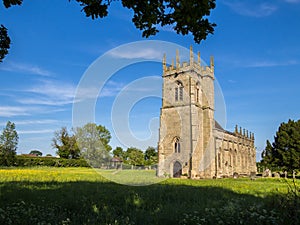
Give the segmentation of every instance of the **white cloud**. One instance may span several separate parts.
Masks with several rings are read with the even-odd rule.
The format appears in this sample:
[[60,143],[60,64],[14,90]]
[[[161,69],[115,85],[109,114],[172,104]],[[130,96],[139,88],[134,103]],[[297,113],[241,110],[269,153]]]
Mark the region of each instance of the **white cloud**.
[[108,81],[102,90],[99,97],[110,97],[115,96],[123,89],[125,85],[124,83],[120,83],[113,81]]
[[5,71],[9,71],[21,73],[37,75],[42,76],[53,76],[54,74],[54,73],[48,70],[47,70],[35,65],[32,65],[23,63],[9,62],[8,62],[3,65],[2,65],[0,69]]
[[[110,97],[115,96],[122,93],[119,92],[127,93],[130,92],[135,92],[132,94],[138,94],[138,92],[151,92],[155,93],[159,92],[160,94],[160,86],[158,87],[154,85],[155,86],[152,85],[149,87],[149,77],[145,77],[145,81],[144,85],[141,85],[138,86],[134,83],[138,81],[140,85],[140,83],[143,79],[143,78],[138,79],[126,84],[124,83],[120,83],[112,81],[107,82],[100,94],[99,97]],[[151,78],[153,81],[157,79],[161,82],[161,77],[156,75],[157,76],[152,76]]]
[[47,80],[43,80],[42,83],[43,84],[38,85],[27,90],[29,92],[37,93],[38,94],[42,94],[48,96],[54,96],[56,97],[65,99],[65,98],[69,99],[74,97],[76,86],[64,82],[58,83],[60,82],[55,82]]
[[44,98],[38,97],[34,97],[36,98],[27,98],[19,99],[18,102],[22,104],[33,105],[41,105],[56,106],[60,106],[69,104],[73,103],[73,100],[60,100]]
[[[45,119],[43,120],[29,120],[15,121],[13,122],[17,125],[30,125],[34,124],[32,125],[43,124],[53,124],[61,122],[57,120]],[[0,123],[0,126],[4,126],[7,124],[5,123]]]
[[53,133],[56,131],[52,129],[43,129],[41,130],[19,130],[17,131],[19,135],[20,134],[36,134],[49,133]]
[[[27,89],[21,90],[14,90],[14,92],[21,92],[17,95],[13,95],[14,101],[18,103],[18,105],[4,105],[0,106],[0,117],[8,117],[25,116],[29,116],[35,114],[46,114],[64,111],[66,109],[58,106],[64,106],[73,103],[73,99],[75,94],[76,87],[71,84],[44,80],[40,83]],[[40,123],[53,122],[55,121],[36,121],[34,122]],[[22,124],[31,123],[31,121],[23,121]]]
[[55,82],[47,80],[43,80],[42,83],[27,89],[23,91],[35,94],[35,96],[28,98],[21,98],[17,100],[19,102],[23,104],[39,105],[43,105],[58,106],[65,105],[73,103],[73,99],[75,95],[76,86],[66,83]]
[[125,50],[123,50],[121,51],[117,49],[110,52],[110,55],[113,57],[117,58],[132,59],[142,58],[143,59],[161,59],[163,55],[163,52],[161,52],[156,49],[147,48],[143,49],[134,49],[130,47],[129,47]]
[[245,67],[271,67],[284,66],[295,65],[299,64],[299,62],[294,60],[290,60],[288,61],[283,61],[279,62],[271,61],[257,61],[255,62],[242,64],[244,68]]
[[233,66],[234,67],[243,68],[247,68],[251,67],[255,68],[255,67],[259,68],[268,67],[290,66],[296,65],[300,65],[300,60],[296,59],[288,59],[276,60],[269,57],[267,58],[246,58],[234,56],[235,57],[219,57],[222,59],[222,63],[229,64]]
[[[25,97],[17,99],[18,103],[29,105],[36,105],[59,106],[64,106],[69,104],[73,104],[76,101],[80,101],[84,99],[94,98],[99,93],[100,89],[96,87],[80,88],[80,93],[77,93],[76,99],[74,99],[76,92],[77,87],[72,84],[64,82],[55,82],[47,80],[43,80],[41,83],[23,91],[34,95],[30,97]],[[122,89],[126,84],[119,82],[112,81],[108,81],[103,88],[100,93],[99,97],[107,97],[116,96]]]
[[26,107],[10,106],[0,106],[0,116],[3,117],[7,117],[22,116],[29,115],[29,113],[30,109]]
[[272,3],[257,1],[252,1],[254,0],[249,1],[231,0],[223,0],[222,3],[226,5],[235,12],[240,15],[252,17],[264,17],[272,15],[273,13],[277,11],[278,7],[272,2]]
[[59,109],[51,107],[51,108],[40,107],[24,105],[20,105],[22,106],[0,106],[0,117],[9,117],[24,116],[28,116],[39,113],[41,114],[45,114],[59,112],[63,111],[63,109]]
[[[109,80],[105,85],[104,85],[100,93],[99,92],[101,90],[95,87],[87,88],[82,88],[80,89],[80,93],[77,93],[77,101],[84,100],[91,98],[95,98],[95,96],[99,93],[99,96],[97,97],[112,97],[118,95],[128,84],[121,82],[117,82]],[[136,89],[133,91],[141,91],[137,89]],[[127,91],[129,91],[128,88]]]

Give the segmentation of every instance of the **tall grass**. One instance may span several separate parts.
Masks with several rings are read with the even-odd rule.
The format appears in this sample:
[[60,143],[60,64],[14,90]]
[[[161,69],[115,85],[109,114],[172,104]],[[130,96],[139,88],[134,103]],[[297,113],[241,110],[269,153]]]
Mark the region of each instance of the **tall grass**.
[[[294,215],[299,215],[299,181],[293,183],[284,179],[257,179],[253,181],[246,179],[196,180],[178,179],[169,179],[149,186],[131,186],[114,183],[100,175],[108,172],[110,176],[113,171],[98,171],[86,168],[28,168],[26,169],[0,169],[0,224],[295,224],[298,218]],[[134,181],[133,177],[150,177],[155,175],[153,171],[124,171]],[[118,174],[123,180],[128,176],[122,176]]]

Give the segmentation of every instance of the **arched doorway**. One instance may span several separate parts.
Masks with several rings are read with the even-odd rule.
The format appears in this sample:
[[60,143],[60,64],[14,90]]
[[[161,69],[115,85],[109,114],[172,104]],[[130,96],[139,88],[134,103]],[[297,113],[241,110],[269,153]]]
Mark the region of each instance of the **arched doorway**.
[[182,166],[180,162],[176,161],[173,166],[173,177],[177,177],[177,178],[181,176],[182,174]]

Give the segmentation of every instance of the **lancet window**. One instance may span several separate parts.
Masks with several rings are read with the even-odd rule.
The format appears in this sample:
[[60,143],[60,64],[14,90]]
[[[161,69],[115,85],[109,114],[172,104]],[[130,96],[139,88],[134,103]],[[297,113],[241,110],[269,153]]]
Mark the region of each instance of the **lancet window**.
[[183,101],[183,84],[179,81],[177,81],[175,89],[175,101]]
[[177,136],[174,140],[174,152],[176,153],[180,153],[181,149],[180,148],[180,140]]

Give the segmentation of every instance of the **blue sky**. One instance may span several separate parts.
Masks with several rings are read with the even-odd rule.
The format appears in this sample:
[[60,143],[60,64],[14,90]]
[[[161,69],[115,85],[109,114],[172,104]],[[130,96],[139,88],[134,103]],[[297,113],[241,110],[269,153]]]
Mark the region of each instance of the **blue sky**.
[[[32,149],[38,149],[45,153],[55,154],[55,150],[50,146],[54,131],[58,130],[63,126],[72,127],[72,108],[77,86],[88,67],[101,55],[121,45],[137,41],[145,40],[131,22],[132,12],[121,7],[120,2],[113,2],[107,18],[93,21],[80,12],[81,8],[75,1],[47,0],[24,0],[23,6],[6,9],[1,5],[0,10],[0,21],[8,28],[12,43],[9,55],[0,66],[0,128],[3,128],[8,120],[15,123],[20,137],[18,153],[27,153]],[[214,33],[199,45],[194,43],[191,35],[185,36],[178,35],[169,28],[161,28],[159,34],[146,40],[158,40],[172,42],[187,48],[192,45],[195,52],[200,51],[203,60],[208,61],[211,54],[215,56],[215,75],[220,85],[225,99],[227,120],[226,129],[233,130],[236,124],[255,133],[258,159],[267,139],[272,139],[280,123],[291,119],[298,120],[300,116],[299,100],[300,96],[300,44],[300,0],[219,0],[210,18],[217,26]],[[144,62],[131,65],[115,73],[106,83],[97,101],[95,113],[95,122],[109,128],[113,136],[111,143],[112,147],[120,145],[111,120],[111,112],[116,98],[121,90],[136,80],[149,76],[160,77],[162,65],[156,62]],[[161,101],[156,95],[139,101],[131,110],[128,116],[128,123],[134,135],[140,139],[153,138],[137,147],[144,148],[149,144],[155,146],[157,141],[157,125]],[[137,49],[133,52],[124,52],[120,56],[160,60],[164,49]],[[175,57],[175,48],[173,55],[167,55],[168,61]],[[141,86],[137,91],[145,91],[146,87]],[[152,86],[157,94],[161,92]]]

